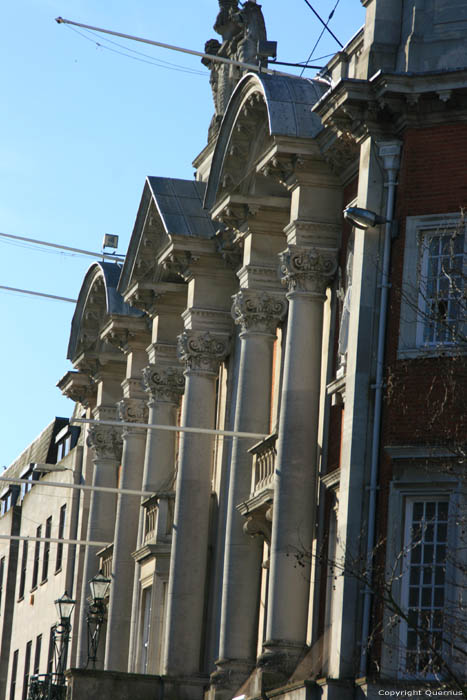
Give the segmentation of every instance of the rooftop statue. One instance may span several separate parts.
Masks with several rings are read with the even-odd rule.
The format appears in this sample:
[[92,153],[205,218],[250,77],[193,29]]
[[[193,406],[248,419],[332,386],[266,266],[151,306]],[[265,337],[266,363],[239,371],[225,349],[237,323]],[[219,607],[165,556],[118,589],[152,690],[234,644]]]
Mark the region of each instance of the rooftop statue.
[[[239,9],[237,0],[219,0],[220,10],[216,18],[213,28],[222,38],[222,44],[216,39],[210,39],[205,45],[205,53],[216,55],[247,63],[260,63],[257,53],[257,45],[260,40],[266,40],[266,29],[261,7],[254,0],[248,0]],[[230,98],[244,71],[240,68],[235,66],[211,61],[206,57],[201,60],[211,71],[210,82],[213,94],[215,112],[209,128],[208,140],[211,141],[217,134]]]

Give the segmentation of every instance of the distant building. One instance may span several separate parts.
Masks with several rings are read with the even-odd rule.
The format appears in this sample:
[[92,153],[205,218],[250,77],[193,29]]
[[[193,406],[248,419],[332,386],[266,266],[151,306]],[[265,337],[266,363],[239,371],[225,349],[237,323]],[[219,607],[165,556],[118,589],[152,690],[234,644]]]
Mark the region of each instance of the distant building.
[[[196,181],[148,176],[124,265],[95,262],[85,276],[73,318],[68,355],[74,367],[58,385],[76,404],[75,414],[96,422],[82,424],[83,466],[93,485],[132,489],[144,496],[95,491],[78,521],[90,544],[77,566],[73,594],[81,603],[73,616],[73,668],[67,672],[69,697],[216,699],[273,697],[346,699],[381,696],[394,689],[446,688],[457,692],[466,680],[465,600],[466,290],[465,224],[462,209],[467,203],[466,153],[467,1],[438,1],[365,0],[367,24],[315,79],[248,73],[209,62],[216,111],[205,150],[195,159]],[[267,40],[259,4],[246,2],[239,17],[236,2],[223,2],[215,26],[223,42],[208,41],[207,51],[238,60],[260,61],[256,42]],[[112,575],[106,629],[101,636],[96,669],[87,668],[87,584],[100,568]],[[26,636],[10,644],[8,664],[21,676]],[[11,543],[12,561],[21,585],[21,551]],[[37,525],[48,522],[43,505]],[[159,427],[182,427],[177,434]],[[19,526],[7,520],[9,533]]]

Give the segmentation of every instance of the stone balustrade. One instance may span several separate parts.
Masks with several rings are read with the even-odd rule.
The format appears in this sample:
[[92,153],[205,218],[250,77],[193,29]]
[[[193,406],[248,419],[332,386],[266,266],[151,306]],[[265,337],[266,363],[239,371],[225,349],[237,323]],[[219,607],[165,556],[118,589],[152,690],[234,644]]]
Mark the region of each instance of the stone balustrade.
[[272,434],[260,442],[254,445],[249,451],[253,455],[252,472],[252,485],[251,489],[252,495],[256,495],[263,490],[267,488],[273,488],[275,463],[277,454],[276,449],[277,434]]

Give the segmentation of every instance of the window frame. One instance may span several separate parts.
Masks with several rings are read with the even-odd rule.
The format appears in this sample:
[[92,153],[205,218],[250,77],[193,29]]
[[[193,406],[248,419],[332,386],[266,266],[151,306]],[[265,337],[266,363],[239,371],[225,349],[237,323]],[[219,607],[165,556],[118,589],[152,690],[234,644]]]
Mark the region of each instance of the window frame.
[[[41,584],[46,582],[48,578],[48,573],[50,562],[50,558],[51,542],[46,540],[44,542],[43,554],[42,569]],[[52,526],[52,516],[49,516],[46,520],[44,536],[46,538],[51,538]]]
[[[423,293],[423,289],[429,253],[428,246],[422,246],[422,241],[445,232],[446,236],[462,224],[460,213],[450,213],[432,215],[410,216],[406,218],[403,272],[401,289],[398,355],[400,359],[424,356],[432,356],[456,354],[467,354],[467,347],[460,347],[454,343],[440,341],[432,344],[424,341],[424,330],[426,326],[426,320],[424,306],[427,300]],[[464,271],[467,264],[467,225],[464,223]]]

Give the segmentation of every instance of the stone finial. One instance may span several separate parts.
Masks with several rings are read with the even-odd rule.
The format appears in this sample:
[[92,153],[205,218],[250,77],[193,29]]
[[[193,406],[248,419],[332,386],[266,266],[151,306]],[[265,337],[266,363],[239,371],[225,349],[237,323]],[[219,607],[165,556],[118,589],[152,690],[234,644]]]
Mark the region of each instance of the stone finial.
[[217,376],[220,364],[223,362],[230,349],[230,336],[202,331],[186,330],[178,337],[178,351],[179,359],[185,363],[187,370],[201,372],[211,374]]
[[269,334],[275,336],[277,325],[284,318],[287,308],[287,303],[283,296],[273,295],[263,291],[244,289],[233,296],[232,316],[236,324],[240,325],[243,333],[248,332],[253,332]]
[[155,402],[166,402],[178,405],[180,398],[184,391],[185,380],[181,367],[161,366],[155,364],[151,364],[143,369],[143,383],[146,391],[150,396],[149,406],[151,407]]
[[289,292],[300,291],[321,297],[325,296],[326,290],[337,269],[337,251],[330,249],[306,248],[290,245],[288,249],[280,254],[280,266],[281,280],[284,285],[288,286]]
[[87,446],[93,449],[95,455],[95,459],[111,459],[117,461],[121,460],[122,442],[121,429],[103,425],[91,425],[88,432],[87,441]]

